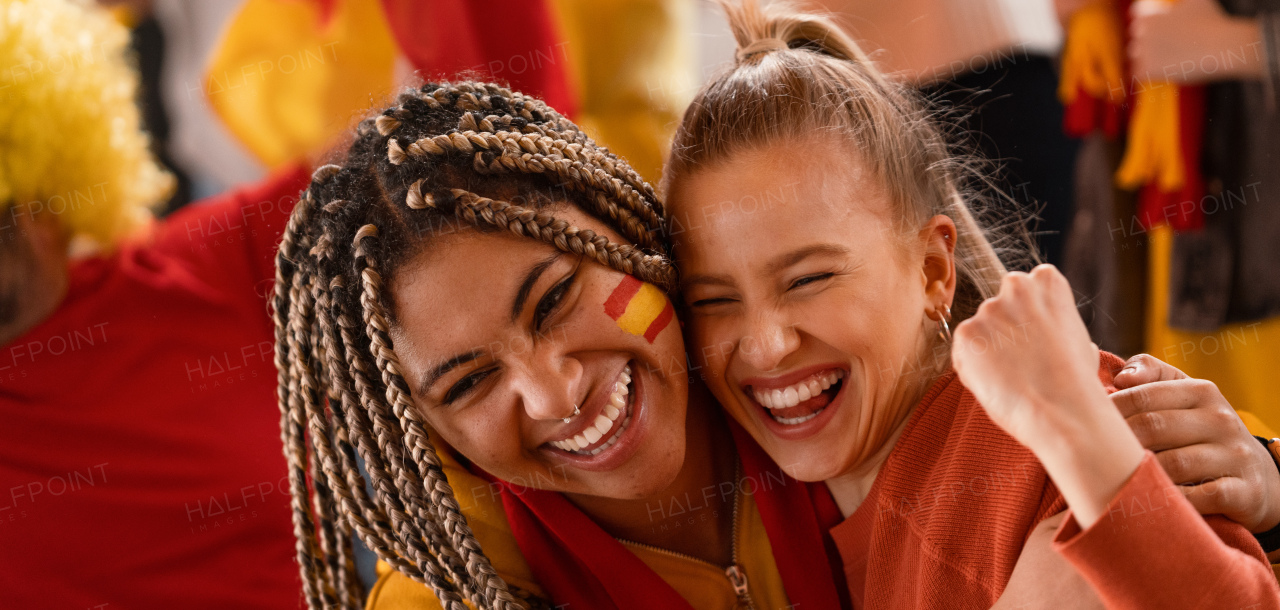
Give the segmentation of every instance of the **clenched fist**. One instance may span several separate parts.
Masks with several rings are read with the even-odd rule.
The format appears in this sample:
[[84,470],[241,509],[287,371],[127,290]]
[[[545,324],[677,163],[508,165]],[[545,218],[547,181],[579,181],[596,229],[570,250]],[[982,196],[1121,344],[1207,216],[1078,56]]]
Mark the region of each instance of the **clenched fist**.
[[1036,454],[1065,497],[1083,528],[1095,521],[1142,460],[1143,449],[1109,398],[1098,376],[1099,354],[1078,314],[1070,286],[1056,268],[1042,264],[1029,273],[1011,272],[1003,279],[999,293],[982,304],[975,315],[955,328],[952,362],[963,384],[971,391],[994,422]]
[[1052,265],[1040,265],[1029,273],[1013,272],[1005,276],[998,295],[983,302],[975,315],[956,327],[952,352],[953,364],[963,383],[976,397],[994,421],[1018,440],[1030,446],[1046,426],[1065,425],[1076,418],[1088,416],[1087,405],[1101,404],[1114,411],[1098,378],[1099,353],[1078,313],[1068,281]]

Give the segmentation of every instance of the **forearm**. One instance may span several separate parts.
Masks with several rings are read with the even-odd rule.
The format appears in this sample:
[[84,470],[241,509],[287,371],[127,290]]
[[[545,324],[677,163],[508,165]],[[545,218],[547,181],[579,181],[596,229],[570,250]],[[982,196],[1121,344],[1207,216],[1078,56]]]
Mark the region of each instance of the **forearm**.
[[1058,411],[1040,410],[1071,415],[1039,424],[1041,441],[1030,446],[1061,493],[1081,527],[1087,528],[1104,515],[1108,505],[1137,469],[1144,456],[1144,449],[1100,387],[1096,393],[1091,392],[1073,408]]
[[1280,588],[1251,535],[1243,527],[1220,516],[1201,518],[1152,457],[1145,460],[1107,508],[1103,517],[1088,529],[1069,518],[1058,531],[1053,545],[1088,581],[1109,608],[1183,607],[1280,608]]
[[[1222,40],[1226,43],[1218,56],[1201,60],[1202,64],[1209,60],[1213,63],[1221,63],[1222,70],[1218,77],[1209,80],[1256,80],[1265,78],[1268,58],[1263,42],[1261,27],[1258,19],[1247,17],[1231,17],[1223,26]],[[1208,66],[1204,66],[1200,69],[1209,70]]]

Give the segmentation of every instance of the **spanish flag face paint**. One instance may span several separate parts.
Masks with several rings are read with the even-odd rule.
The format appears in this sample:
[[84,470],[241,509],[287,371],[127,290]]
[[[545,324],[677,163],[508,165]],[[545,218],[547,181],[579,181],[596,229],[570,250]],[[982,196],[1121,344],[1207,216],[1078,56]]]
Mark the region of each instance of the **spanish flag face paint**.
[[631,334],[644,337],[649,343],[653,343],[658,334],[669,325],[674,316],[673,306],[665,294],[654,285],[641,281],[630,275],[625,275],[606,301],[604,308],[607,315],[614,319],[619,327]]

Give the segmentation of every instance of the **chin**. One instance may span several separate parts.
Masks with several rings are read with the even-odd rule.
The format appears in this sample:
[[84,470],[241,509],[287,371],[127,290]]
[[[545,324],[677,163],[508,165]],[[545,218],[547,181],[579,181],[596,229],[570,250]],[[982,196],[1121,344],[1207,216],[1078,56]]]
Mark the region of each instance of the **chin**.
[[794,479],[805,482],[821,482],[839,475],[843,473],[843,460],[832,459],[832,455],[838,455],[838,451],[829,451],[824,448],[811,446],[798,450],[776,446],[772,448],[765,447],[767,451],[781,470]]
[[610,474],[609,481],[602,481],[597,485],[591,485],[589,494],[621,500],[638,500],[654,496],[666,489],[676,480],[683,462],[683,451],[679,451],[675,460],[668,455],[656,456],[650,460],[640,456],[634,468],[621,469]]

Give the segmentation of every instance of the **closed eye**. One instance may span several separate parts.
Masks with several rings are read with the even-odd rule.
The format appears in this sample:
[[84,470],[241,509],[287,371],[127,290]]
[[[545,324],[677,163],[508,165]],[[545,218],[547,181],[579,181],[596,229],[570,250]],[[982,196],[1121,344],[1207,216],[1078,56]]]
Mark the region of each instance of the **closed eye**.
[[716,298],[701,299],[693,301],[690,305],[692,307],[706,307],[736,302],[736,299],[728,297],[718,297]]
[[826,280],[832,278],[836,274],[829,272],[800,277],[793,281],[787,290],[792,290]]
[[443,403],[447,405],[452,403],[464,397],[472,391],[491,374],[496,371],[496,367],[487,367],[473,372],[465,376],[456,383],[448,390],[443,398]]

